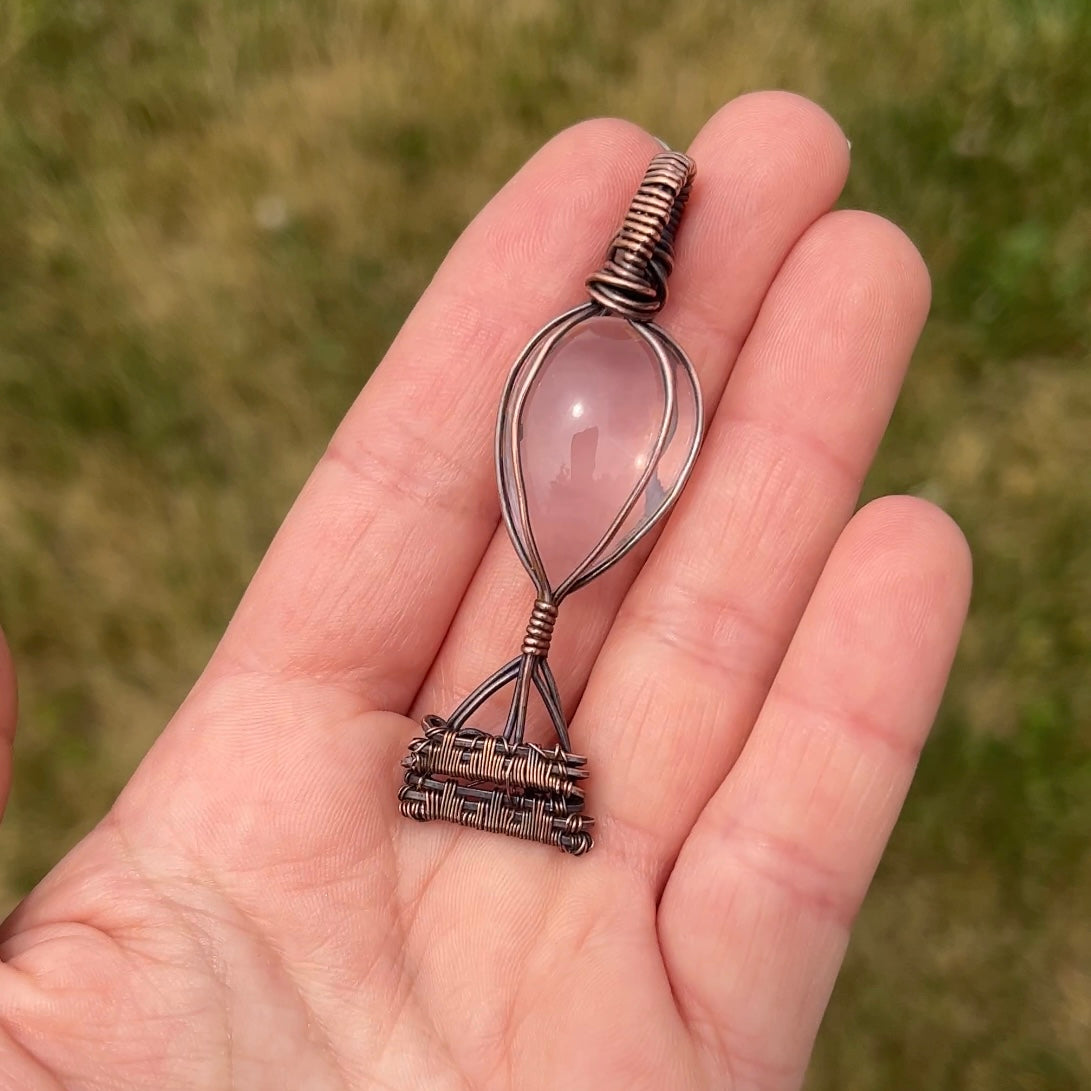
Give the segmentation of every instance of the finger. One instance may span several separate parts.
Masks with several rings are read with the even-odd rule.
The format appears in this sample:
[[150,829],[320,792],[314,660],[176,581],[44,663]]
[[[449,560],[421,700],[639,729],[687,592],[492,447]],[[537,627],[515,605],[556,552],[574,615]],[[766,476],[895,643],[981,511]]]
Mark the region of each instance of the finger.
[[[697,176],[681,228],[669,302],[661,322],[687,350],[700,374],[707,412],[712,412],[771,280],[799,235],[834,202],[844,183],[848,164],[846,139],[830,117],[813,104],[792,94],[764,93],[741,97],[725,106],[705,126],[690,149],[697,164]],[[496,535],[413,710],[418,714],[445,712],[513,653],[533,600],[532,588],[504,533]],[[549,658],[570,711],[575,705],[617,607],[640,564],[646,549],[565,602]],[[572,736],[577,750],[589,745],[587,736]]]
[[12,749],[17,717],[17,694],[15,668],[3,632],[0,630],[0,815],[2,815],[10,790]]
[[699,818],[664,892],[659,915],[661,941],[679,1006],[720,1065],[727,1063],[740,1086],[797,1086],[842,957],[852,923],[899,811],[943,690],[967,606],[970,583],[970,555],[960,531],[943,513],[922,501],[901,497],[874,502],[854,517],[830,558],[756,725],[735,768]]
[[868,214],[838,211],[819,220],[799,242],[779,272],[744,348],[706,442],[697,471],[648,564],[629,595],[600,657],[572,729],[588,744],[600,848],[648,875],[658,893],[686,834],[740,751],[830,550],[853,510],[859,489],[891,411],[928,306],[928,277],[914,246],[892,224]]
[[416,691],[499,519],[491,449],[497,400],[510,361],[538,326],[578,299],[583,276],[596,261],[655,145],[647,135],[625,122],[595,120],[562,133],[529,162],[473,222],[451,252],[338,431],[269,550],[228,631],[214,667],[317,677],[350,684],[366,708],[403,709]]

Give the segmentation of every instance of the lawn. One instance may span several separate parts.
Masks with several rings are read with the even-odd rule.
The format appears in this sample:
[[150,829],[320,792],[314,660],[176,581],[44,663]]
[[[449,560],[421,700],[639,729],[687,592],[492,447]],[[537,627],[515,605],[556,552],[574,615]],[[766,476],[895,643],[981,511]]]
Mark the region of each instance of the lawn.
[[941,503],[963,524],[976,555],[976,587],[970,622],[938,727],[866,908],[820,1040],[809,1088],[1059,1091],[1091,1087],[1091,449],[1091,65],[1091,7],[1082,0],[649,0],[596,5],[540,0],[232,0],[4,0],[0,8],[0,616],[21,668],[22,712],[14,791],[0,844],[0,892],[10,905],[99,817],[207,658],[248,577],[313,460],[458,231],[510,172],[553,131],[589,114],[623,114],[682,147],[711,109],[739,91],[780,85],[817,98],[852,137],[854,166],[844,204],[874,209],[902,224],[924,252],[935,281],[934,314],[867,492],[913,491]]

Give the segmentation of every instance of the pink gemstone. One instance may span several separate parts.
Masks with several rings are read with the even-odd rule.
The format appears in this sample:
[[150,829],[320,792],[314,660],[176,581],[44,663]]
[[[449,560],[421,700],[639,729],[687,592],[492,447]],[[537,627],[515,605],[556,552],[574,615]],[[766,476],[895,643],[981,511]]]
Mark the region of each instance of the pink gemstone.
[[[638,484],[654,452],[666,409],[666,391],[660,366],[652,347],[623,319],[598,316],[581,323],[562,339],[543,363],[526,398],[521,419],[519,455],[527,497],[530,525],[552,586],[556,588],[595,548]],[[675,374],[675,419],[669,426],[667,446],[639,501],[611,540],[615,547],[630,531],[655,513],[683,467],[696,431],[696,410],[692,389],[673,363]]]

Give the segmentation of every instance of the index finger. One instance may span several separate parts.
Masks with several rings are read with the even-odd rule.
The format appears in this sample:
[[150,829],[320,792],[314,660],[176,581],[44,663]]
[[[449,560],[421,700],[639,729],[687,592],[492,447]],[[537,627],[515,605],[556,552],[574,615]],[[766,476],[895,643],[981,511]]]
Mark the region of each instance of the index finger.
[[538,327],[580,299],[583,279],[623,214],[627,201],[657,145],[648,134],[625,122],[598,119],[566,130],[543,148],[476,218],[452,250],[376,372],[340,426],[265,557],[210,667],[310,676],[353,686],[367,707],[402,711],[413,697],[497,525],[499,519],[491,449],[497,401],[510,362]]

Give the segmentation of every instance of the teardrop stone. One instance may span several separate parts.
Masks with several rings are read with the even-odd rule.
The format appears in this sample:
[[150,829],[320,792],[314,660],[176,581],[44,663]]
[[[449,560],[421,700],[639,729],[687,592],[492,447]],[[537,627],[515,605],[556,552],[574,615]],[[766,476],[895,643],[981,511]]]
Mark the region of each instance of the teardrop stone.
[[[530,524],[551,585],[555,588],[579,566],[604,535],[638,483],[654,452],[666,408],[666,387],[654,351],[624,319],[597,316],[579,324],[556,345],[542,365],[525,399],[519,435],[519,455],[526,492]],[[665,452],[642,497],[612,540],[617,542],[658,508],[685,460],[697,426],[694,399],[688,383],[676,376],[676,408]],[[513,488],[508,498],[516,505]]]

